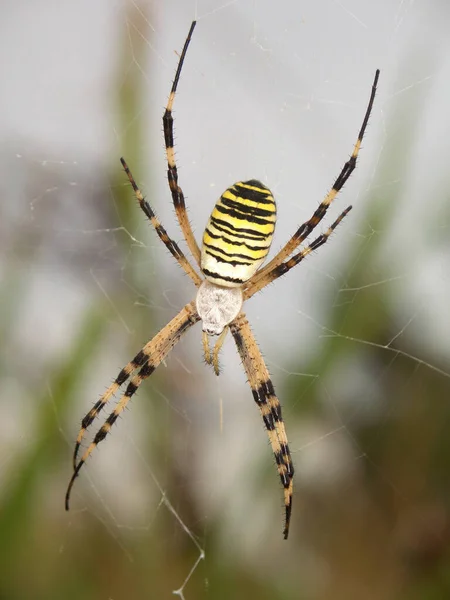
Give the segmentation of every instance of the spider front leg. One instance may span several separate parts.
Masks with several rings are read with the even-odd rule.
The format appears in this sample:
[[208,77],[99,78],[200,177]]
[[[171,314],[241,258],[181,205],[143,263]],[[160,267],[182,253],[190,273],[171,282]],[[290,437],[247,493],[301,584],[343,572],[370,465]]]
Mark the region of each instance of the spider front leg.
[[292,508],[294,468],[291,457],[286,433],[281,411],[281,405],[275,393],[268,370],[263,359],[245,314],[241,312],[238,316],[230,325],[230,329],[233,336],[252,391],[253,397],[259,409],[264,422],[275,459],[278,471],[284,490],[285,516],[285,524],[283,532],[284,539],[288,538]]
[[[199,316],[195,308],[195,304],[191,302],[184,307],[152,340],[148,342],[130,363],[121,370],[118,377],[84,418],[76,443],[74,455],[74,471],[67,490],[65,504],[68,511],[71,490],[81,468],[98,444],[103,441],[120,415],[136,392],[143,381],[151,375],[181,338],[187,330],[200,320]],[[79,461],[77,462],[78,452],[87,429],[118,390],[131,376],[131,378],[121,398],[102,426],[97,432],[92,442],[88,447]]]

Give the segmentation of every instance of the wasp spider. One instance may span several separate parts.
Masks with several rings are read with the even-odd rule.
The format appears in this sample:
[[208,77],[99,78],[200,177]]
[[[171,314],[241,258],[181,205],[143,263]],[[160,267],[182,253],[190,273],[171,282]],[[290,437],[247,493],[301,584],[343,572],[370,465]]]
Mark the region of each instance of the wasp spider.
[[[289,271],[313,251],[326,243],[331,234],[352,208],[346,208],[329,228],[306,247],[294,253],[321,221],[335,197],[353,172],[374,101],[379,74],[379,69],[375,74],[369,102],[359,134],[352,153],[329,192],[309,220],[302,224],[282,249],[265,267],[261,266],[270,249],[276,221],[276,204],[271,191],[258,180],[239,181],[223,193],[214,207],[204,232],[201,251],[196,241],[187,215],[183,191],[179,185],[174,153],[172,108],[183,64],[196,22],[191,26],[181,54],[171,91],[163,118],[163,126],[168,167],[167,176],[174,206],[181,230],[203,278],[196,271],[178,245],[171,239],[140,191],[124,159],[121,162],[141,208],[152,224],[161,240],[198,288],[196,299],[185,306],[120,372],[115,380],[84,418],[76,441],[73,459],[74,472],[69,484],[66,496],[67,511],[73,484],[83,465],[96,447],[106,436],[143,381],[150,376],[188,329],[196,323],[202,321],[202,337],[205,360],[219,374],[218,356],[228,330],[232,334],[255,400],[267,430],[284,491],[285,516],[284,539],[288,537],[292,505],[294,470],[279,401],[248,321],[242,309],[243,303],[264,287]],[[113,396],[129,380],[122,396],[80,459],[78,453],[87,429]],[[209,336],[218,336],[211,351],[209,342]]]

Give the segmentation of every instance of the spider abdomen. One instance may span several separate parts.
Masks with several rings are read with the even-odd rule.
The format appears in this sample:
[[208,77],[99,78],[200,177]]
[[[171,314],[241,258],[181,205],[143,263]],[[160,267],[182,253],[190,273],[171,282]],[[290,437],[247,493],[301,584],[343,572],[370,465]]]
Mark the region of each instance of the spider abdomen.
[[201,254],[201,266],[204,276],[212,283],[226,287],[239,287],[250,279],[265,259],[269,251],[273,236],[276,219],[276,205],[271,191],[258,180],[250,180],[245,182],[237,182],[223,193],[213,209],[204,233]]

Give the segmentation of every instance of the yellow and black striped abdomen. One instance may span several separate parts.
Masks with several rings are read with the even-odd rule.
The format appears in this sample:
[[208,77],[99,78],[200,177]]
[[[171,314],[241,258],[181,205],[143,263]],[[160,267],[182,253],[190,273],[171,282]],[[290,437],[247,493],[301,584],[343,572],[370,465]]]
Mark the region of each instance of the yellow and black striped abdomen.
[[276,219],[276,205],[271,191],[258,180],[251,180],[244,182],[238,182],[226,190],[215,205],[204,233],[201,255],[201,267],[206,279],[215,284],[227,287],[238,287],[251,278],[267,256],[272,241]]

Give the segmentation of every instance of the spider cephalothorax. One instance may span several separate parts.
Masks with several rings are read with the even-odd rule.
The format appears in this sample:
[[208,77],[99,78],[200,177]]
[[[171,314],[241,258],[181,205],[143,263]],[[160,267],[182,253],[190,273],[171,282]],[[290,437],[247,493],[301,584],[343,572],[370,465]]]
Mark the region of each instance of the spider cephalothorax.
[[[172,108],[182,67],[195,25],[195,20],[191,26],[180,57],[172,88],[163,118],[164,134],[168,167],[168,181],[178,221],[190,251],[204,279],[198,273],[175,242],[170,238],[139,189],[124,159],[121,161],[141,208],[151,222],[161,240],[191,279],[198,289],[196,301],[188,303],[120,372],[115,380],[84,418],[76,441],[73,459],[74,471],[66,493],[66,509],[68,509],[72,486],[81,468],[94,449],[105,437],[144,379],[150,376],[188,329],[198,321],[202,321],[204,354],[206,362],[219,374],[219,352],[229,329],[233,337],[256,402],[266,427],[284,492],[285,512],[284,538],[288,537],[292,505],[294,471],[280,405],[267,369],[247,319],[242,310],[243,303],[264,287],[294,267],[314,250],[325,244],[331,234],[350,210],[351,206],[343,211],[329,228],[303,249],[296,251],[325,216],[328,208],[353,171],[374,101],[379,74],[378,69],[375,74],[368,106],[352,153],[329,192],[309,220],[302,224],[287,243],[265,267],[261,266],[269,251],[276,221],[276,205],[270,190],[257,180],[239,182],[228,188],[216,203],[205,230],[201,251],[196,241],[186,211],[183,191],[179,185],[174,153]],[[124,393],[78,462],[78,453],[87,429],[112,397],[128,381]],[[209,344],[209,336],[218,336],[211,353]]]

